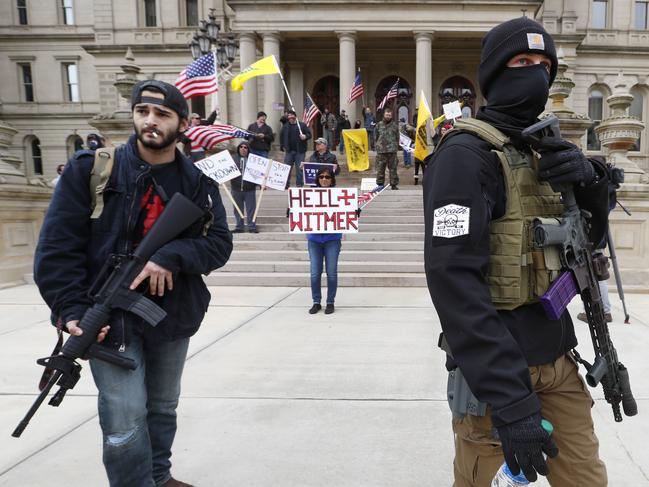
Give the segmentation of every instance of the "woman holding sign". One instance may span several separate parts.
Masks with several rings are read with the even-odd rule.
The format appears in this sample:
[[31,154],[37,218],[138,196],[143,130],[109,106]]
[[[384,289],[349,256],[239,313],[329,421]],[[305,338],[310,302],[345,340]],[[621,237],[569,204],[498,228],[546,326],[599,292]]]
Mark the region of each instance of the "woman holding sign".
[[[341,248],[342,233],[316,234],[307,234],[310,268],[311,288],[313,304],[308,313],[315,314],[321,309],[321,278],[323,270],[323,261],[324,259],[327,276],[327,294],[325,314],[330,314],[334,312],[334,304],[337,288],[337,272],[338,258]],[[335,177],[331,170],[324,168],[317,172],[316,186],[326,188],[335,186]]]

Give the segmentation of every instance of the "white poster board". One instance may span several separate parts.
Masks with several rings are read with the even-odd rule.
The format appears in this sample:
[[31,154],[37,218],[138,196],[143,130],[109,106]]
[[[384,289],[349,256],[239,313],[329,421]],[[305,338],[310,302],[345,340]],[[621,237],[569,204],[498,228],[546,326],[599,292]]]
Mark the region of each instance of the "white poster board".
[[401,148],[410,153],[414,153],[415,148],[412,139],[410,139],[407,135],[400,133],[400,135],[399,144]]
[[263,185],[269,169],[270,161],[269,159],[253,154],[249,154],[243,176],[243,180],[259,185]]
[[268,176],[265,183],[266,187],[281,191],[285,191],[291,169],[291,165],[285,164],[272,160]]
[[456,100],[456,101],[451,102],[443,105],[443,110],[446,120],[453,120],[457,118],[462,118],[462,112],[460,102]]
[[207,158],[201,160],[194,163],[204,174],[221,184],[222,184],[241,175],[241,172],[228,151],[224,150]]
[[360,191],[364,192],[373,190],[377,185],[376,182],[376,178],[362,178],[361,181]]
[[289,210],[289,232],[302,234],[317,233],[358,233],[357,197],[358,193],[356,188],[289,188],[288,194]]

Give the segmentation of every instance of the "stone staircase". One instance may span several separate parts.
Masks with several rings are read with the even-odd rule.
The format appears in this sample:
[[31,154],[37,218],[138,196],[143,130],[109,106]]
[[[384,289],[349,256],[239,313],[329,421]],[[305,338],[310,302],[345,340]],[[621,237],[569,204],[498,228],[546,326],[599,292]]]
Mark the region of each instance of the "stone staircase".
[[[411,287],[426,285],[423,263],[423,246],[424,224],[421,186],[413,185],[413,168],[407,169],[400,166],[399,171],[401,182],[398,191],[387,190],[364,208],[360,217],[359,233],[344,235],[338,268],[338,286]],[[267,190],[263,197],[257,220],[259,234],[234,234],[234,249],[228,264],[206,278],[208,285],[253,286],[309,286],[309,259],[305,235],[289,234],[286,215],[287,193]],[[376,176],[373,170],[357,173],[348,173],[344,165],[337,179],[337,187],[360,186],[360,178]],[[230,226],[234,227],[233,207],[227,196],[222,192]],[[323,286],[327,282],[323,272]]]

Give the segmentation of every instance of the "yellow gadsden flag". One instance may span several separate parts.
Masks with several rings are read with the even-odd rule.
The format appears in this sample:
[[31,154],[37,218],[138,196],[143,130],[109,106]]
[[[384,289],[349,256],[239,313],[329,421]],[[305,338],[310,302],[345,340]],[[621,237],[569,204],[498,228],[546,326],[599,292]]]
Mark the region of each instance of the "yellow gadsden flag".
[[429,154],[427,138],[426,123],[432,114],[424,94],[423,90],[422,90],[419,103],[415,141],[415,150],[414,154],[416,159],[423,161]]
[[366,129],[347,129],[342,131],[344,139],[345,148],[347,155],[347,163],[349,172],[358,171],[364,171],[369,169],[368,135]]
[[270,55],[254,63],[247,67],[239,74],[231,80],[231,87],[233,91],[242,91],[244,88],[244,83],[250,79],[259,76],[273,74],[280,74],[280,70],[274,55]]

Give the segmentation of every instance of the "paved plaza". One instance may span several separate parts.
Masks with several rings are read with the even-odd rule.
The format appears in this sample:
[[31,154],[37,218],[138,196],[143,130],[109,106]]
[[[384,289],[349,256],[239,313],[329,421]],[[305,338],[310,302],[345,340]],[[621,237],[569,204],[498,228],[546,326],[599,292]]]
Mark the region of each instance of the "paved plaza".
[[[202,487],[396,487],[451,486],[453,450],[450,415],[445,399],[444,355],[436,346],[440,325],[425,288],[339,288],[335,315],[307,315],[311,292],[305,287],[211,287],[213,302],[201,330],[191,341],[179,411],[179,428],[172,459],[174,476]],[[107,486],[101,459],[101,438],[96,412],[96,395],[89,368],[84,366],[80,382],[58,409],[44,404],[19,440],[9,435],[35,397],[36,386],[42,370],[34,360],[50,353],[56,334],[46,323],[48,311],[33,285],[0,290],[0,438],[0,486]],[[599,389],[595,390],[594,417],[611,486],[649,486],[649,359],[649,295],[626,295],[632,324],[623,324],[620,301],[612,294],[614,322],[610,328],[620,356],[630,371],[633,389],[640,414],[616,425]],[[586,324],[576,325],[583,355],[593,356]],[[576,299],[570,306],[574,316],[580,309]]]

